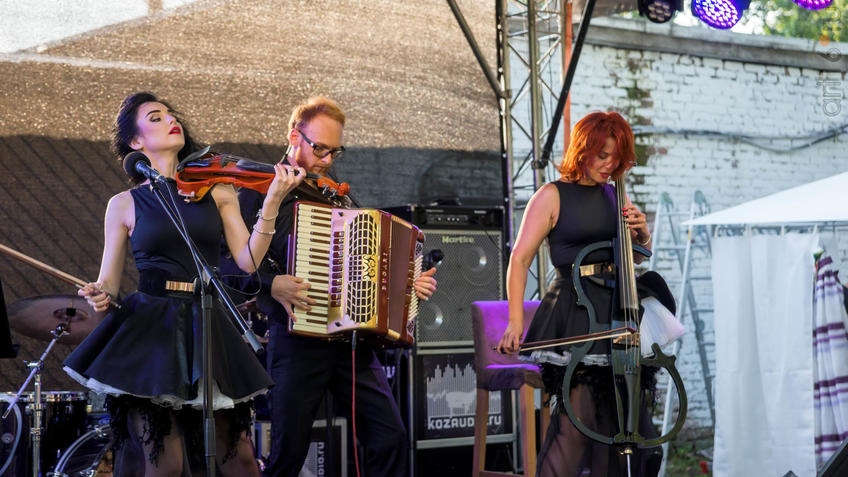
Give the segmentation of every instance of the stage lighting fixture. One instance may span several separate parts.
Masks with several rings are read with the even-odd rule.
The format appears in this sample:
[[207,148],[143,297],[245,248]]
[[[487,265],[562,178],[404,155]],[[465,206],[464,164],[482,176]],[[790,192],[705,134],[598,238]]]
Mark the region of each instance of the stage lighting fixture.
[[823,9],[828,7],[832,4],[832,0],[792,0],[797,4],[802,7],[806,9],[813,10],[818,10]]
[[734,26],[740,19],[744,10],[748,8],[751,0],[692,0],[691,9],[693,14],[707,24],[718,29],[728,29]]
[[637,0],[639,14],[645,17],[655,23],[664,23],[670,21],[677,11],[682,11],[682,6],[683,0]]

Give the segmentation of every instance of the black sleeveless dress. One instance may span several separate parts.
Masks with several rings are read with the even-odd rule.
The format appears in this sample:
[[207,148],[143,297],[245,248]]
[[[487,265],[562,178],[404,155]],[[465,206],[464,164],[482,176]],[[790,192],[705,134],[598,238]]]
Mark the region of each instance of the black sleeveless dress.
[[[139,275],[139,289],[121,302],[121,309],[113,311],[74,351],[64,362],[65,370],[80,383],[95,391],[115,396],[130,395],[150,400],[157,404],[178,409],[184,406],[200,407],[202,402],[202,313],[199,298],[189,293],[165,291],[165,280],[191,282],[198,272],[183,241],[147,184],[131,189],[135,212],[135,227],[130,240]],[[273,383],[218,301],[214,300],[212,322],[212,371],[215,383],[214,410],[229,408],[266,391]],[[199,202],[187,203],[178,196],[174,185],[169,183],[166,193],[170,192],[193,240],[211,266],[218,266],[223,224],[214,200],[209,193]]]
[[[558,221],[548,236],[552,262],[557,268],[557,278],[550,285],[530,325],[524,342],[528,342],[586,334],[588,330],[588,312],[577,304],[577,296],[571,276],[573,263],[581,249],[595,242],[615,238],[618,218],[614,186],[607,184],[591,186],[555,181],[560,203]],[[584,438],[565,416],[562,389],[565,367],[571,361],[567,346],[524,353],[524,358],[540,364],[545,388],[550,395],[553,418],[538,456],[537,475],[611,477],[628,475],[618,449]],[[585,385],[591,398],[584,398],[580,407],[588,414],[580,417],[582,421],[601,434],[612,436],[617,430],[615,403],[612,392],[612,379],[609,357],[610,348],[608,339],[595,342],[578,367],[572,385],[572,393],[577,385]],[[598,321],[609,323],[613,293],[612,289],[583,279],[582,284],[595,309]],[[632,475],[642,477],[655,476],[662,458],[661,447],[636,449]],[[639,425],[641,434],[649,438],[657,436],[646,407],[651,399],[643,399]],[[611,262],[613,258],[609,250],[601,249],[586,257],[582,264]],[[642,372],[642,390],[654,389],[654,371]],[[614,276],[602,277],[614,281]]]
[[[550,250],[551,260],[557,271],[557,277],[550,285],[530,325],[524,343],[586,334],[588,330],[588,312],[583,308],[577,306],[577,298],[571,275],[573,262],[581,249],[592,243],[615,238],[618,217],[616,211],[615,189],[612,185],[591,186],[555,181],[560,200],[559,215],[556,224],[547,237]],[[603,322],[609,322],[612,293],[610,289],[585,281],[584,288],[595,307],[597,318]],[[533,352],[530,356],[533,361],[563,366],[569,362],[568,347],[559,347]],[[605,354],[609,353],[608,340],[598,340],[584,360],[588,364],[607,365],[609,361]],[[612,258],[608,250],[598,250],[584,260],[583,264],[610,262]]]

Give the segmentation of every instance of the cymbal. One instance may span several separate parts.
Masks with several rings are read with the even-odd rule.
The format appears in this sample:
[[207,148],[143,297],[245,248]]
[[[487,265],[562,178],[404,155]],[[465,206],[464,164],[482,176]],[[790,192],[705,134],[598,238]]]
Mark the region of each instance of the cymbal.
[[10,328],[26,336],[46,341],[50,341],[54,336],[50,333],[61,323],[68,325],[69,334],[65,335],[59,339],[59,343],[70,344],[79,344],[102,320],[106,313],[94,311],[84,298],[74,295],[43,295],[18,300],[7,307]]

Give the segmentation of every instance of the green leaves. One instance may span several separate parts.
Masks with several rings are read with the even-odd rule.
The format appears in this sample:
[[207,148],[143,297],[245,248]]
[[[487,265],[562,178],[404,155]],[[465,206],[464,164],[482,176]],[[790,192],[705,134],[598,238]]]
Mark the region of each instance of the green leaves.
[[766,34],[818,40],[822,47],[826,47],[832,41],[848,42],[848,0],[834,0],[830,7],[820,10],[808,10],[799,6],[791,0],[764,0],[751,3],[750,15],[760,19],[764,25],[763,29]]

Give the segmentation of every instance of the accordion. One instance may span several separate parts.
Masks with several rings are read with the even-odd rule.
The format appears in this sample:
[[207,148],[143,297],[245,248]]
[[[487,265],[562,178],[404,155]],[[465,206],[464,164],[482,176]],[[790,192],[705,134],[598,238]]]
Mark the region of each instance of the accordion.
[[311,286],[305,294],[316,301],[309,311],[295,308],[289,320],[289,330],[294,334],[331,338],[342,337],[356,330],[381,344],[411,346],[414,342],[414,328],[418,310],[418,299],[413,289],[413,282],[421,272],[424,235],[417,227],[391,214],[374,209],[345,209],[317,203],[300,201],[294,204],[293,225],[288,240],[287,273],[304,279]]

